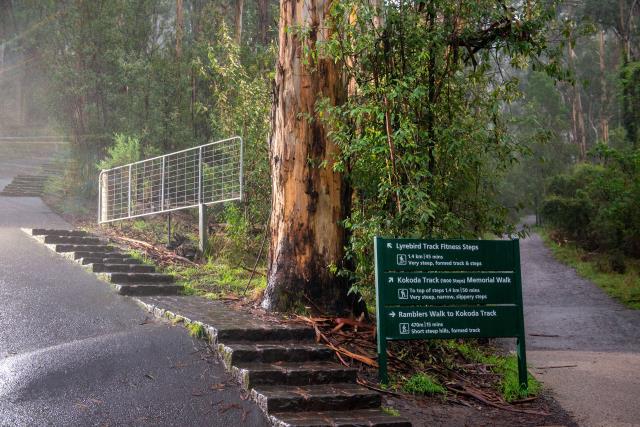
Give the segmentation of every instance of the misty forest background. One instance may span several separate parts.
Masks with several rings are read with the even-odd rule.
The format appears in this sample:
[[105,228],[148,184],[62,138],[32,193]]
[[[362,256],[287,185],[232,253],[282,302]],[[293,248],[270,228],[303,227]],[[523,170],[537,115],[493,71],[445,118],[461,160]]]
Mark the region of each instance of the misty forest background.
[[[482,2],[462,0],[451,6],[445,1],[384,3],[383,28],[343,28],[323,51],[348,65],[356,87],[341,108],[325,108],[323,116],[342,152],[334,165],[345,173],[352,189],[351,212],[345,222],[349,237],[346,261],[335,269],[367,297],[372,286],[372,237],[377,235],[479,238],[511,232],[521,216],[531,213],[555,231],[557,240],[573,242],[587,251],[605,254],[611,261],[603,269],[624,270],[625,259],[640,259],[640,2],[632,0],[545,2]],[[214,220],[228,224],[228,236],[238,250],[256,257],[270,213],[269,142],[274,71],[276,64],[279,2],[275,0],[112,0],[108,1],[0,0],[0,136],[60,135],[71,141],[66,175],[56,189],[68,202],[62,206],[68,212],[94,214],[98,170],[236,135],[245,138],[246,200],[214,212]],[[500,22],[500,16],[517,25],[520,16],[538,37],[534,40],[497,38],[486,54],[469,51],[451,67],[442,61],[446,54],[448,22],[435,20],[428,32],[421,23],[421,2],[436,16],[447,16],[453,6],[471,22]],[[348,0],[337,13],[344,14],[366,0]],[[425,77],[427,69],[441,70],[438,78]],[[427,119],[430,131],[425,135],[420,125]],[[389,137],[396,143],[390,153]],[[426,116],[419,109],[428,104]],[[428,157],[422,147],[431,146]]]

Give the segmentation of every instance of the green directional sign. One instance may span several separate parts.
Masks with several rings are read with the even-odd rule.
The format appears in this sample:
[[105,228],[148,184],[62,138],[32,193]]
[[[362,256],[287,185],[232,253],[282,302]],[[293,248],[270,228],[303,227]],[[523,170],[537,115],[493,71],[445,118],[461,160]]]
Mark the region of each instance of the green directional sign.
[[385,330],[387,339],[408,339],[451,338],[466,337],[470,338],[493,337],[506,337],[517,336],[521,326],[519,320],[519,311],[517,305],[507,306],[481,306],[477,307],[459,306],[425,307],[385,307],[381,314],[385,319]]
[[440,273],[392,272],[385,272],[380,274],[380,293],[385,304],[392,305],[436,305],[459,304],[509,304],[516,300],[516,279],[514,273],[488,273],[480,272],[458,273]]
[[519,240],[440,240],[390,239],[375,237],[375,261],[377,316],[378,354],[381,382],[388,382],[386,349],[388,340],[497,337],[516,337],[519,368],[519,379],[522,387],[527,387],[527,378],[522,301]]
[[385,271],[508,271],[513,269],[514,261],[511,241],[477,240],[432,240],[428,241],[412,239],[385,239],[379,238],[378,245],[380,268]]

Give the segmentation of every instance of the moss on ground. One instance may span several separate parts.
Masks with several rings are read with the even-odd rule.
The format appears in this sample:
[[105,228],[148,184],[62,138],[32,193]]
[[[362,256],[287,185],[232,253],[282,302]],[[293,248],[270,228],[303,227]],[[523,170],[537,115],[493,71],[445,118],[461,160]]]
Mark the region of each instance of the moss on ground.
[[412,376],[404,383],[402,387],[405,392],[416,395],[433,395],[446,394],[446,389],[433,377],[425,373],[419,373]]

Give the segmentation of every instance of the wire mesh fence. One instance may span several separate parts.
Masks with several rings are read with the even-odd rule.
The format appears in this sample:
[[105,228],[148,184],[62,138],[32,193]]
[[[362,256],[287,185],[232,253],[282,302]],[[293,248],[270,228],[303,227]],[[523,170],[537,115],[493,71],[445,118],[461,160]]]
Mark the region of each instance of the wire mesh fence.
[[99,206],[98,223],[104,223],[193,207],[241,199],[243,188],[243,143],[241,137],[235,137],[157,157],[102,171],[99,176]]

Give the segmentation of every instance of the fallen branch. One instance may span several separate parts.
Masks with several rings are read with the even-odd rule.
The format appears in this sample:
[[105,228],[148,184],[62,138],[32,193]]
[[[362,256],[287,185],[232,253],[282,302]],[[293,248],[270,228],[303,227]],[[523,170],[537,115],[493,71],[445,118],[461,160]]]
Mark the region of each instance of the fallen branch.
[[356,380],[358,384],[364,387],[378,392],[395,396],[400,397],[402,397],[402,394],[388,390],[382,389],[371,385],[367,382],[366,381],[359,378]]
[[169,251],[164,250],[158,247],[147,242],[125,237],[115,235],[111,235],[110,238],[116,240],[134,244],[142,246],[150,250],[155,251],[171,258],[177,259],[183,262],[193,266],[198,266],[198,264],[186,258]]
[[549,416],[550,414],[546,412],[515,408],[508,406],[497,404],[483,397],[479,394],[474,392],[467,389],[463,390],[448,386],[446,388],[455,393],[464,395],[475,399],[487,405],[494,407],[498,409],[519,413],[524,413],[532,415]]
[[571,368],[579,366],[576,364],[572,364],[574,365],[563,365],[551,366],[535,367],[535,369],[548,369],[565,368]]
[[377,368],[379,364],[371,358],[354,353],[341,347],[336,346],[322,333],[316,325],[314,325],[316,331],[316,335],[320,337],[326,343],[328,347],[336,352],[344,355],[365,364]]

